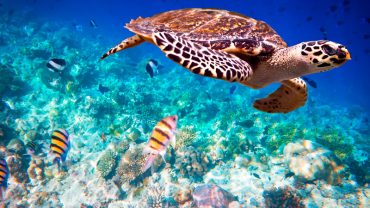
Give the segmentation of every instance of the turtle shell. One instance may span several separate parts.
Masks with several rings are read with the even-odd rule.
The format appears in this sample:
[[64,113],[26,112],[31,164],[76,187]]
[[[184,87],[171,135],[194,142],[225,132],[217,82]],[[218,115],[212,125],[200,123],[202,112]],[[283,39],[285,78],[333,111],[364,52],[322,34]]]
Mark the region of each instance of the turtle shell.
[[158,31],[166,31],[201,44],[206,47],[233,53],[241,53],[254,56],[259,55],[268,55],[278,48],[284,48],[288,46],[282,39],[268,24],[240,14],[224,10],[212,9],[180,9],[161,13],[151,17],[145,18],[139,18],[126,24],[126,28],[135,33],[141,36],[145,39],[151,41],[152,34]]

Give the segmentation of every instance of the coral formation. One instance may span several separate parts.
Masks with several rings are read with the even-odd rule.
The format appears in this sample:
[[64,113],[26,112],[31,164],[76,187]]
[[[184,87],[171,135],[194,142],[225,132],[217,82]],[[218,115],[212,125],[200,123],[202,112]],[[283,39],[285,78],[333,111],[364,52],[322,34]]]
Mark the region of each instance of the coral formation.
[[165,197],[163,188],[159,185],[161,184],[152,184],[148,189],[147,193],[144,198],[146,205],[146,207],[151,208],[162,208],[164,204]]
[[180,205],[182,206],[186,206],[187,204],[192,203],[193,199],[192,193],[192,189],[191,189],[188,187],[182,187],[181,189],[176,192],[174,196],[174,200]]
[[290,171],[293,172],[297,178],[309,181],[318,180],[324,180],[328,183],[333,184],[339,184],[341,181],[341,175],[343,171],[343,167],[338,164],[334,154],[329,150],[318,144],[309,140],[302,140],[294,143],[290,143],[285,146],[284,150],[284,154],[285,162]]
[[289,208],[301,208],[305,207],[302,203],[301,201],[302,199],[300,195],[296,192],[292,190],[293,189],[289,187],[286,187],[282,188],[273,188],[269,190],[264,190],[263,195],[265,203],[265,207],[274,208],[278,208],[282,207]]
[[210,158],[210,157],[203,153],[198,151],[194,147],[190,146],[191,147],[184,147],[176,151],[176,160],[174,166],[175,170],[179,172],[182,177],[185,177],[190,178],[196,181],[197,181],[201,180],[203,175],[213,166],[213,162]]
[[117,156],[116,152],[110,149],[107,149],[100,157],[97,164],[97,171],[99,172],[100,176],[104,178],[108,178],[112,176],[113,173],[117,162],[116,160]]
[[318,143],[322,144],[323,145],[329,149],[333,151],[333,152],[337,157],[338,158],[343,161],[343,160],[347,159],[351,156],[353,149],[353,144],[350,143],[345,137],[342,132],[341,133],[338,129],[332,128],[327,128],[322,131],[320,136],[316,139]]
[[274,152],[280,148],[280,147],[285,145],[295,140],[296,139],[302,139],[304,134],[304,131],[299,128],[293,123],[288,123],[282,122],[280,123],[275,123],[269,127],[268,128],[268,137],[266,141],[266,145],[267,149],[271,152]]
[[8,158],[7,160],[11,176],[14,178],[17,183],[26,183],[30,180],[29,179],[27,172],[27,168],[30,161],[28,157],[23,157],[24,154],[26,154],[25,147],[22,141],[18,139],[12,139],[9,143],[8,142],[7,149],[12,151],[8,154]]
[[131,146],[125,153],[121,158],[117,169],[116,170],[116,174],[115,179],[119,184],[128,183],[132,182],[133,181],[139,177],[142,173],[142,168],[144,164],[146,157],[146,156],[142,154],[143,148],[139,146]]
[[194,127],[189,125],[187,126],[185,126],[177,130],[176,135],[176,149],[178,149],[182,147],[191,146],[194,140],[197,138],[198,134]]
[[32,159],[30,164],[27,170],[27,172],[30,178],[32,179],[36,179],[40,181],[44,179],[44,172],[45,164],[43,159],[41,158],[34,158],[36,159]]
[[210,184],[202,184],[204,185],[197,186],[194,190],[192,194],[193,195],[192,197],[197,207],[229,207],[230,203],[236,200],[234,196],[230,193],[227,191],[216,185]]

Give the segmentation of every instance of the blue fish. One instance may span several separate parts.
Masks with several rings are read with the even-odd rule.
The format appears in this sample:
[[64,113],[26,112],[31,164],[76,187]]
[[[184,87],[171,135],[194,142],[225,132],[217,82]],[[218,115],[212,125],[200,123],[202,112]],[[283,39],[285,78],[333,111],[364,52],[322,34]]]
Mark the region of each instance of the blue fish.
[[237,86],[234,85],[230,87],[229,94],[231,95],[236,91],[237,87]]
[[302,79],[306,81],[310,86],[316,89],[317,87],[317,83],[313,80],[307,77],[302,77]]
[[0,198],[2,206],[2,207],[6,207],[4,205],[4,195],[7,188],[9,175],[9,170],[8,165],[5,159],[0,159]]
[[109,91],[110,89],[109,88],[104,86],[101,84],[99,84],[98,90],[103,94]]

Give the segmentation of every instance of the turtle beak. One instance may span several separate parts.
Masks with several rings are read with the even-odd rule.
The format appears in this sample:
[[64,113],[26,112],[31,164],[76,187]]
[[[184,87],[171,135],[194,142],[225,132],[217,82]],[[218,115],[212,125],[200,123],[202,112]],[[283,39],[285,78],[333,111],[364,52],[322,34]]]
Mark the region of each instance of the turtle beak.
[[351,57],[349,52],[346,48],[342,47],[343,48],[339,48],[337,54],[339,58],[342,58],[346,60],[351,60]]
[[347,60],[351,60],[351,58],[350,54],[346,48],[345,50],[346,55],[345,59]]

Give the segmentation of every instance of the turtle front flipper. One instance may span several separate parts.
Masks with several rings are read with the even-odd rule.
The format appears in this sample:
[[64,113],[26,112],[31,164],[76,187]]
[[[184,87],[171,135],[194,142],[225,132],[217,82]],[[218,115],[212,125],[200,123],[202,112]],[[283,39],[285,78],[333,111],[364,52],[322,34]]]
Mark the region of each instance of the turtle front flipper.
[[235,56],[222,51],[214,50],[172,34],[164,32],[157,32],[152,35],[154,43],[165,53],[167,57],[193,72],[193,73],[214,78],[221,79],[232,82],[246,82],[253,72],[249,64]]
[[136,46],[145,41],[143,38],[138,35],[134,35],[134,36],[128,38],[122,41],[121,43],[116,46],[112,48],[101,57],[100,60],[102,60],[108,56],[118,52],[122,50]]
[[270,113],[287,113],[296,109],[304,105],[306,101],[307,97],[307,90],[306,83],[300,78],[296,78],[282,81],[282,85],[274,92],[265,98],[259,99],[254,102],[254,107],[259,110]]

